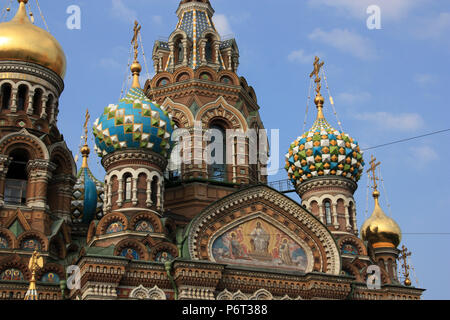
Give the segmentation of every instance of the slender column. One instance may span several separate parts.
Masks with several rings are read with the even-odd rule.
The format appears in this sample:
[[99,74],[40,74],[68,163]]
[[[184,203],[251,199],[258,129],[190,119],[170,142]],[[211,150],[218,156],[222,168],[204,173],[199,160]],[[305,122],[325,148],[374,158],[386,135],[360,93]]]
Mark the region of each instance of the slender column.
[[333,223],[335,228],[338,229],[339,227],[338,218],[337,207],[337,203],[336,203],[332,205],[333,211],[332,216],[333,214]]
[[41,111],[40,118],[42,119],[46,119],[47,115],[46,110],[46,105],[48,100],[48,96],[42,96]]
[[214,42],[215,58],[215,64],[219,64],[219,45],[220,45],[218,41],[216,41]]
[[151,184],[152,180],[151,179],[147,179],[147,184],[146,193],[147,197],[146,202],[147,207],[150,208],[152,205],[153,204],[151,198]]
[[119,207],[122,207],[123,203],[123,182],[124,182],[122,178],[120,179],[118,179],[118,199],[117,203]]
[[16,88],[12,88],[11,105],[11,112],[14,113],[17,111],[17,97],[18,89]]
[[5,180],[6,176],[11,160],[12,159],[5,155],[0,155],[0,206],[1,208],[4,204]]
[[324,224],[326,224],[325,217],[325,207],[323,205],[319,204],[318,203],[319,211],[319,217],[320,221]]
[[135,207],[138,203],[137,190],[138,192],[137,185],[137,177],[133,177],[132,180],[132,202]]
[[352,227],[350,224],[349,206],[350,205],[345,205],[345,214],[346,228],[348,232]]
[[207,62],[206,57],[206,41],[202,41],[200,44],[201,52],[201,62],[204,66]]
[[352,213],[351,213],[353,216],[353,230],[355,233],[356,235],[358,228],[357,230],[356,214],[356,207],[353,203],[352,209]]
[[34,97],[35,91],[31,92],[29,92],[29,97],[28,102],[27,113],[28,115],[32,115],[34,111],[33,106],[34,101]]
[[232,57],[231,50],[229,50],[228,53],[228,70],[232,70]]
[[107,200],[108,198],[107,203],[108,203],[107,208],[108,212],[112,207],[112,183],[113,182],[109,181],[108,186],[108,191]]
[[185,65],[189,64],[188,63],[188,49],[187,45],[188,47],[187,39],[183,39],[182,41],[183,51],[183,60],[182,64]]
[[156,193],[157,191],[157,209],[160,210],[161,208],[161,182],[159,179],[158,182],[156,186],[157,190]]

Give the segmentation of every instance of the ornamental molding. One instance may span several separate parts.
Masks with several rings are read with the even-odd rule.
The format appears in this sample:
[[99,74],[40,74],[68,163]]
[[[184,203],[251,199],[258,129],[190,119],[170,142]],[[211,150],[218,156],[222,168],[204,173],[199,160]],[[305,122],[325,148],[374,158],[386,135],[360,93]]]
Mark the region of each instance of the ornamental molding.
[[[297,203],[283,195],[266,186],[260,185],[239,191],[223,199],[218,201],[206,209],[193,220],[188,238],[188,248],[190,256],[193,260],[200,260],[200,244],[203,233],[212,220],[219,220],[230,208],[247,203],[254,203],[260,200],[268,201],[277,207],[283,210],[297,223],[304,226],[318,238],[316,245],[320,245],[324,247],[325,255],[327,260],[326,273],[331,274],[338,275],[340,271],[341,267],[340,251],[333,237],[327,228],[316,218]],[[222,230],[221,226],[211,237]]]
[[[54,87],[58,93],[57,97],[61,94],[64,89],[64,81],[53,71],[36,64],[28,62],[18,61],[2,61],[0,64],[0,73],[15,73],[26,74],[37,77],[46,81]],[[7,78],[11,78],[10,76]]]
[[356,182],[346,178],[334,177],[319,177],[317,178],[313,178],[303,183],[296,187],[297,192],[301,197],[307,192],[317,188],[326,187],[339,187],[347,189],[353,194],[356,190],[358,186]]
[[120,161],[133,160],[140,160],[149,162],[155,164],[163,171],[167,165],[168,161],[165,157],[151,151],[146,151],[138,149],[129,149],[123,150],[115,151],[103,157],[102,164],[107,171],[109,170],[109,167],[115,164]]

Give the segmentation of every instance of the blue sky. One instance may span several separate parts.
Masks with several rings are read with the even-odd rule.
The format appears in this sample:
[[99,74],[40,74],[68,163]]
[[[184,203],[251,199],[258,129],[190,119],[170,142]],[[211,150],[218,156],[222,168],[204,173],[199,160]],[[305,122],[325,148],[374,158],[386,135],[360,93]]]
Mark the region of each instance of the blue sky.
[[[222,35],[235,34],[240,51],[239,75],[243,75],[256,90],[262,118],[267,129],[280,129],[280,167],[289,145],[302,131],[313,59],[317,53],[324,60],[329,84],[344,130],[357,140],[363,148],[439,130],[450,128],[450,112],[445,101],[448,97],[450,40],[450,3],[446,1],[406,0],[271,0],[211,0],[216,12],[215,23]],[[91,1],[61,0],[57,1],[41,0],[40,4],[51,32],[61,42],[68,59],[66,87],[60,102],[59,127],[75,156],[79,145],[85,111],[88,107],[94,120],[106,105],[117,102],[125,79],[132,25],[136,17],[142,25],[142,35],[150,74],[153,73],[151,56],[154,40],[168,37],[175,27],[178,0],[101,0]],[[442,134],[373,150],[365,154],[366,164],[373,153],[382,163],[382,172],[393,218],[398,222],[403,232],[403,243],[413,252],[412,261],[420,286],[427,289],[425,299],[450,299],[448,288],[450,281],[449,233],[450,221],[450,175],[446,161],[450,157],[449,144],[450,133]],[[359,227],[366,217],[367,178],[363,177],[355,194]],[[375,3],[381,7],[381,30],[369,30],[366,25],[366,7]],[[74,4],[81,7],[81,30],[70,30],[66,27],[67,7]],[[91,155],[91,170],[101,179],[105,176],[96,155]],[[325,114],[330,123],[337,128],[337,122],[327,102]],[[38,26],[44,26],[34,1],[30,0]],[[311,106],[306,129],[311,126],[315,116],[315,109]],[[269,180],[286,179],[284,168]],[[369,216],[373,207],[373,200],[369,197]],[[383,209],[389,214],[386,201],[382,199]]]

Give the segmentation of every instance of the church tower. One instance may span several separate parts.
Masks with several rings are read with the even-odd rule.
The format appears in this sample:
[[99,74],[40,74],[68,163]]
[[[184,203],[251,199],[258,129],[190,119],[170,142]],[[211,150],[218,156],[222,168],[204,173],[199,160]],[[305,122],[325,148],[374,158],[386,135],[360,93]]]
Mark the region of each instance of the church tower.
[[[213,20],[214,10],[208,0],[182,0],[176,12],[179,20],[175,29],[166,41],[155,41],[153,52],[153,61],[156,75],[146,83],[144,90],[147,96],[156,101],[172,115],[177,128],[182,129],[185,133],[178,139],[174,137],[182,151],[178,150],[172,154],[166,176],[168,180],[165,196],[167,209],[190,220],[209,204],[235,191],[240,186],[267,182],[264,164],[258,155],[264,153],[261,149],[250,151],[251,147],[259,145],[260,132],[264,127],[259,115],[259,107],[254,89],[248,85],[244,77],[238,77],[239,51],[235,39],[228,37],[224,38],[216,30]],[[210,142],[223,142],[220,152],[223,156],[210,162],[203,154]],[[207,138],[206,131],[213,132],[213,137]],[[233,129],[233,136],[226,135]]]
[[[50,285],[40,292],[52,299],[60,296],[59,279],[64,279],[65,273],[60,261],[66,257],[70,242],[71,206],[72,188],[75,183],[76,165],[57,126],[60,96],[64,88],[64,77],[66,69],[66,60],[65,53],[56,39],[48,32],[34,25],[28,18],[26,8],[27,0],[18,0],[18,9],[14,18],[8,22],[0,23],[0,128],[0,279],[8,281],[19,280],[29,280],[31,276],[27,267],[29,258],[35,250],[40,252],[45,263],[37,276],[38,281],[52,283],[54,287]],[[20,285],[2,286],[2,293],[21,299],[27,290]]]

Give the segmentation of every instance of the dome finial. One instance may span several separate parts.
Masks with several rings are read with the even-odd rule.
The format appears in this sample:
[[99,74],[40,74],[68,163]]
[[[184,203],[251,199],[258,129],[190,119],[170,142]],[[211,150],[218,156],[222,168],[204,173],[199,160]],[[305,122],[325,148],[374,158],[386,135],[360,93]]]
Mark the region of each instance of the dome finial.
[[90,115],[88,110],[87,108],[86,112],[84,128],[84,144],[81,150],[82,158],[83,156],[82,168],[88,168],[88,159],[90,152],[90,150],[87,143],[88,131],[88,124],[90,117]]
[[317,117],[318,119],[322,119],[324,118],[323,111],[324,99],[320,92],[321,88],[321,84],[320,71],[324,64],[324,61],[320,62],[319,56],[318,58],[316,55],[314,63],[314,69],[310,75],[310,79],[311,78],[315,77],[316,89],[316,96],[314,101],[316,105],[318,110],[318,113]]
[[373,196],[375,199],[376,203],[378,203],[378,201],[379,193],[377,189],[378,187],[377,181],[379,180],[377,176],[376,175],[376,169],[379,165],[380,167],[381,162],[376,163],[377,158],[376,160],[373,155],[371,157],[370,166],[369,170],[367,172],[372,174],[373,185],[374,193],[373,191]]
[[140,88],[139,78],[142,68],[137,58],[138,58],[138,49],[139,47],[138,38],[141,28],[141,27],[136,20],[134,26],[134,33],[133,38],[131,42],[132,45],[134,45],[134,61],[131,67],[131,71],[133,76],[133,79],[132,88]]

